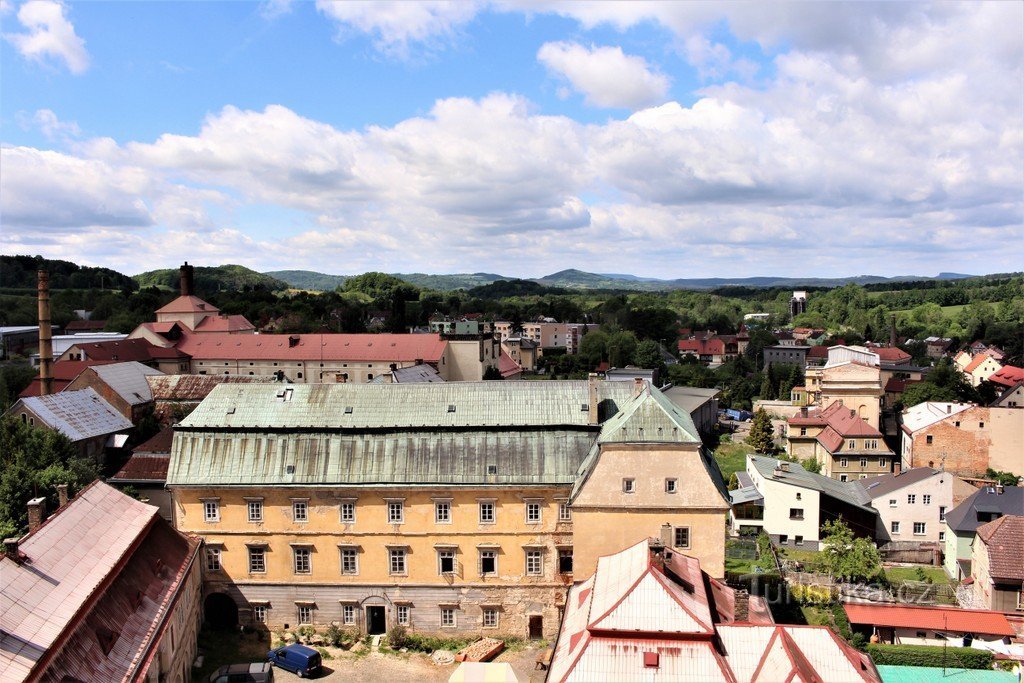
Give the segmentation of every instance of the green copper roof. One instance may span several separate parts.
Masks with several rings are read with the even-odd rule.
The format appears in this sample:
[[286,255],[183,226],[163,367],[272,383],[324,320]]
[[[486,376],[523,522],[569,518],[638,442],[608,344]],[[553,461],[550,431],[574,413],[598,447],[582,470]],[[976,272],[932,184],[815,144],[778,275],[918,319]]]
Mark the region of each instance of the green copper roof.
[[697,430],[690,416],[673,403],[658,390],[646,385],[642,392],[619,404],[620,411],[604,423],[599,439],[600,443],[616,442],[621,443],[639,442],[652,443],[701,443]]
[[[216,387],[196,409],[177,426],[177,430],[214,429],[315,429],[356,430],[391,429],[588,427],[589,421],[589,390],[587,381],[550,381],[524,382],[494,381],[490,382],[455,382],[387,385],[361,384],[224,384]],[[611,415],[631,394],[632,387],[626,383],[597,382],[597,390],[602,415]]]

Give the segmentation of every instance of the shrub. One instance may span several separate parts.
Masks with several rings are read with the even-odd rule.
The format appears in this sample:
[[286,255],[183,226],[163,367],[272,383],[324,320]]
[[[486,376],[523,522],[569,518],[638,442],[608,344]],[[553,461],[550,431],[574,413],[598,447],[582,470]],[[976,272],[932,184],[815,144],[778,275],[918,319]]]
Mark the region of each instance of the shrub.
[[833,603],[836,598],[833,589],[829,586],[824,586],[808,584],[794,584],[789,587],[790,596],[800,604],[805,605],[829,605]]
[[409,641],[408,634],[404,626],[400,625],[397,625],[387,632],[387,640],[388,644],[391,649],[397,650],[409,647]]
[[867,651],[876,665],[893,665],[934,667],[951,666],[970,669],[991,669],[994,658],[992,652],[960,647],[951,647],[908,645],[894,645],[868,644]]
[[359,640],[359,635],[354,631],[344,629],[335,624],[332,624],[324,631],[323,636],[328,643],[335,647],[348,647]]
[[[476,640],[471,638],[470,639],[448,638],[429,636],[406,632],[405,637],[405,644],[402,646],[414,651],[429,653],[439,650],[457,651]],[[392,644],[393,649],[400,649],[399,646]],[[389,643],[391,637],[389,632]]]

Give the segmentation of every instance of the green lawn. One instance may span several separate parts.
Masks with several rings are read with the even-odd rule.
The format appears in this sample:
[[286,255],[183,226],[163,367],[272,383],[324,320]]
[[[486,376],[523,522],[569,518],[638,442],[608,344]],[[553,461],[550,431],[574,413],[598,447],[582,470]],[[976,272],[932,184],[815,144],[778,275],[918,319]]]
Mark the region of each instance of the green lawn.
[[731,474],[738,471],[745,471],[746,465],[746,455],[754,451],[747,443],[729,441],[724,438],[714,452],[714,456],[719,466],[727,483]]
[[[885,574],[888,580],[893,583],[904,581],[920,581],[922,580],[917,571],[918,567],[890,567],[885,569]],[[937,584],[950,583],[950,579],[941,567],[925,566],[921,566],[926,581],[929,577],[933,583]]]
[[[944,316],[948,318],[957,314],[961,309],[965,308],[965,305],[952,305],[950,306],[945,306],[941,307]],[[899,315],[911,313],[912,309],[901,310],[893,311],[892,313]],[[998,305],[998,302],[992,302],[992,306]]]
[[731,558],[725,558],[725,568],[726,572],[742,574],[747,574],[754,573],[754,567],[756,560],[739,559]]

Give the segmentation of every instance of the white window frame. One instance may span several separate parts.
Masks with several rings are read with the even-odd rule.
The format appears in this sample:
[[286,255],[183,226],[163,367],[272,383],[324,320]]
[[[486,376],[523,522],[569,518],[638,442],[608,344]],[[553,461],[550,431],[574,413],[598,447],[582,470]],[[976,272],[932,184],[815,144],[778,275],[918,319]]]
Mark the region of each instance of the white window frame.
[[258,500],[247,500],[247,517],[249,522],[258,523],[264,521],[263,510],[263,503],[262,498]]
[[457,628],[457,617],[455,613],[457,611],[452,607],[440,607],[440,624],[441,628]]
[[[359,553],[357,548],[353,547],[339,547],[340,566],[342,575],[348,575],[353,576],[359,574]],[[346,562],[351,559],[351,569],[346,570]]]
[[636,492],[635,478],[622,478],[622,492],[628,494],[632,494]]
[[890,498],[889,501],[889,507],[892,508],[896,508],[898,505],[898,499],[894,498]]
[[[267,570],[266,553],[266,546],[250,546],[247,548],[248,552],[248,569],[250,574],[265,574]],[[257,556],[259,559],[259,564],[263,567],[260,569],[254,569],[255,565],[254,560]]]
[[939,521],[941,522],[945,522],[947,506],[939,506]]
[[[297,620],[300,625],[312,625],[314,622],[313,615],[314,609],[312,605],[297,605]],[[304,617],[309,617],[306,619],[302,618]]]
[[308,575],[312,573],[312,549],[309,547],[293,547],[293,573],[300,575]]
[[389,575],[396,576],[404,576],[408,574],[408,561],[406,548],[388,548],[388,565]]
[[309,500],[292,500],[292,513],[293,521],[304,523],[309,521]]
[[[457,574],[456,548],[439,548],[436,550],[437,554],[437,561],[438,575],[443,576]],[[443,570],[443,559],[451,559],[451,570],[447,571]]]
[[[913,522],[913,535],[918,536],[923,536],[927,534],[927,526],[926,522]],[[918,527],[920,527],[920,531],[918,531]]]
[[[485,548],[478,551],[478,573],[481,577],[494,576],[498,576],[498,553],[496,548]],[[485,572],[483,568],[483,563],[484,559],[493,559],[493,571]],[[485,556],[489,556],[489,558],[485,558]]]
[[203,499],[204,521],[208,523],[213,523],[220,522],[220,508],[219,499]]
[[848,458],[844,457],[840,459],[840,467],[848,467],[849,461],[848,463]]
[[922,504],[925,505],[930,505],[931,501],[931,495],[929,494],[923,494],[922,497]]
[[675,478],[665,478],[665,492],[670,494],[674,494],[678,492],[678,480]]
[[255,604],[253,607],[253,619],[254,623],[266,624],[268,619],[268,613],[269,609],[267,605],[263,604]]
[[890,534],[899,534],[900,532],[901,522],[897,520],[892,520],[890,526]]
[[558,522],[572,522],[572,511],[567,501],[559,501],[559,513]]
[[542,523],[542,503],[538,501],[527,501],[525,504],[525,518],[527,524],[538,524]]
[[343,607],[342,624],[348,626],[356,625],[356,605],[352,604],[344,604]]
[[404,524],[404,500],[387,500],[387,524]]
[[410,615],[410,606],[401,604],[396,606],[396,619],[398,624],[404,626],[411,626]]
[[862,469],[867,467],[867,458],[863,457],[859,459],[859,464]]
[[536,549],[527,549],[525,555],[525,572],[527,576],[543,576],[543,551]]
[[491,629],[497,629],[500,623],[499,612],[498,608],[488,607],[484,607],[482,611],[482,628]]
[[886,457],[880,457],[878,460],[879,467],[882,468],[887,468],[888,466],[888,458]]
[[[482,501],[478,501],[478,516],[479,524],[496,524],[496,502],[492,500],[484,500]],[[485,514],[485,510],[489,511],[489,515]]]
[[339,519],[341,524],[353,524],[356,520],[356,501],[342,501],[339,507]]
[[435,514],[435,524],[452,524],[452,500],[434,500]]
[[221,556],[222,550],[220,546],[207,546],[206,551],[206,567],[207,571],[222,571],[222,560]]
[[916,504],[916,494],[908,494],[907,497],[907,503],[910,505]]

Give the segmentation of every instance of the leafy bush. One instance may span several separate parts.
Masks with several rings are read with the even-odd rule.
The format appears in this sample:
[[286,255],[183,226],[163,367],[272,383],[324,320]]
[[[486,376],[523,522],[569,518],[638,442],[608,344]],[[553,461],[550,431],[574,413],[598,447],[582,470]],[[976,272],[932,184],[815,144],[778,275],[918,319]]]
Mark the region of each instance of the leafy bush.
[[823,605],[832,604],[837,597],[831,587],[807,584],[792,584],[789,589],[790,596],[800,604],[805,605]]
[[459,651],[476,639],[445,638],[429,636],[406,632],[405,635],[404,645],[400,646],[396,645],[391,640],[391,633],[389,632],[388,636],[392,649],[398,649],[405,647],[412,651],[417,651],[429,653],[439,650]]
[[359,640],[359,634],[354,631],[344,629],[335,624],[332,624],[324,631],[323,636],[328,643],[335,647],[349,647]]
[[389,647],[396,650],[409,647],[409,640],[408,633],[404,626],[400,625],[397,625],[387,632],[387,642]]
[[876,665],[897,665],[931,667],[952,666],[970,669],[991,669],[994,657],[991,652],[960,647],[949,647],[909,645],[894,645],[868,644],[867,651]]

